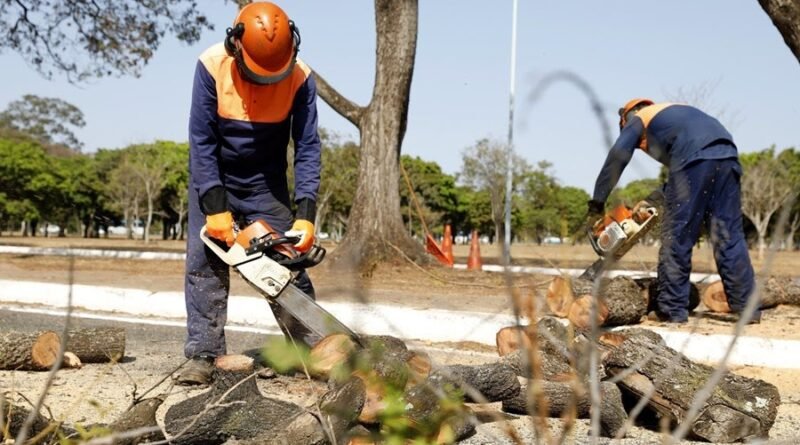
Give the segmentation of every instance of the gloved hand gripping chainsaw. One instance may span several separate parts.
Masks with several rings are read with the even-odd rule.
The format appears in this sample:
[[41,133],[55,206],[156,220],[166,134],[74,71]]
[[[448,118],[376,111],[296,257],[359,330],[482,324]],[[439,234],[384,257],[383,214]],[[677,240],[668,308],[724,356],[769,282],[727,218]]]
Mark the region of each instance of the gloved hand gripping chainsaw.
[[659,219],[659,213],[656,206],[644,201],[633,210],[621,204],[597,220],[592,227],[587,229],[589,241],[595,251],[600,258],[582,273],[581,279],[594,280],[609,266],[621,258],[656,225]]
[[320,306],[311,298],[293,284],[294,272],[318,265],[324,258],[327,250],[316,244],[305,253],[299,253],[291,246],[299,241],[299,237],[281,235],[270,227],[265,221],[258,220],[240,231],[235,229],[235,241],[227,250],[212,238],[208,236],[205,225],[201,230],[200,236],[204,243],[221,259],[236,270],[243,279],[267,299],[281,306],[310,331],[322,338],[335,333],[343,333],[351,337],[356,343],[360,343],[359,336]]

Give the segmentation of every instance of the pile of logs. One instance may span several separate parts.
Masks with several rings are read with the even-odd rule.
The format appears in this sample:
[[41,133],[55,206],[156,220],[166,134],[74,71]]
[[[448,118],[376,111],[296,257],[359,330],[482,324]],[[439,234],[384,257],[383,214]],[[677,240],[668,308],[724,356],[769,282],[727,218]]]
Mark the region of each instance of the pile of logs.
[[[728,372],[714,389],[697,416],[691,419],[687,415],[691,403],[714,372],[714,368],[693,362],[664,344],[663,339],[653,331],[638,328],[602,333],[596,345],[599,356],[599,368],[594,371],[600,381],[601,400],[599,405],[602,434],[609,437],[623,437],[628,417],[622,399],[636,403],[644,397],[650,415],[668,422],[673,426],[683,422],[691,422],[691,437],[715,442],[732,442],[767,437],[777,414],[780,397],[776,387],[762,380],[747,378]],[[590,345],[586,337],[574,333],[555,318],[544,317],[536,325],[506,328],[497,333],[498,351],[502,356],[501,362],[510,363],[520,377],[524,377],[523,390],[518,397],[503,402],[503,410],[514,413],[563,417],[571,415],[586,419],[594,408],[588,399],[590,374],[587,349]],[[507,340],[517,336],[513,345]]]
[[310,410],[291,403],[263,396],[254,382],[253,361],[245,356],[226,356],[216,359],[214,383],[208,391],[170,407],[165,416],[165,429],[174,444],[206,443],[217,444],[233,438],[242,444],[287,443],[298,444],[348,443],[374,444],[380,434],[409,439],[424,439],[431,443],[452,443],[470,435],[475,431],[476,420],[465,402],[491,402],[507,400],[519,396],[520,385],[515,372],[509,364],[500,361],[480,366],[453,365],[434,369],[425,353],[409,350],[401,340],[389,336],[363,337],[364,348],[360,347],[346,336],[337,334],[325,338],[312,349],[306,368],[313,377],[327,382],[329,389]]
[[[571,279],[567,277],[557,276],[551,281],[546,294],[546,302],[551,314],[558,317],[567,318],[580,330],[587,330],[591,325],[592,304],[596,304],[597,326],[613,326],[638,324],[655,308],[656,280],[652,278],[633,279],[628,277],[603,278],[593,281],[579,278]],[[690,311],[695,309],[699,303],[699,289],[692,282],[690,290]]]
[[[640,278],[634,279],[626,277],[602,278],[595,282],[578,278],[572,279],[567,277],[557,276],[550,282],[546,294],[546,303],[551,315],[568,319],[578,330],[588,330],[591,325],[592,304],[596,305],[597,326],[614,326],[638,324],[655,308],[657,289],[656,278]],[[790,305],[800,305],[800,280],[786,277],[769,277],[764,281],[760,291],[760,309],[766,309],[785,304]],[[689,312],[693,311],[701,302],[708,311],[716,313],[731,313],[721,280],[702,287],[690,282],[690,301]]]

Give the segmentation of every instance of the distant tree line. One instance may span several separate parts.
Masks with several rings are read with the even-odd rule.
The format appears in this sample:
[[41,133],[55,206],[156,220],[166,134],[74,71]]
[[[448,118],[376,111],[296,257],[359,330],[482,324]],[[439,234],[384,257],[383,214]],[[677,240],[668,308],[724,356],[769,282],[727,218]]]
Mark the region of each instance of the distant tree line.
[[[109,227],[126,226],[129,238],[137,231],[145,241],[158,229],[162,238],[183,239],[186,225],[189,144],[164,140],[83,154],[74,130],[84,125],[83,114],[77,108],[61,100],[28,96],[11,103],[0,115],[0,229],[34,237],[43,224],[57,224],[62,236],[65,230],[87,237],[109,236]],[[401,162],[419,206],[419,212],[402,174],[399,185],[402,219],[409,233],[419,239],[424,238],[424,225],[436,236],[442,236],[444,224],[452,224],[454,235],[468,235],[474,228],[493,242],[502,234],[507,151],[501,142],[483,139],[462,150],[462,166],[457,174],[446,174],[437,163],[402,154]],[[740,154],[744,169],[742,206],[749,236],[762,251],[770,242],[791,249],[800,226],[800,153],[791,147],[780,152],[772,147],[761,151]],[[589,194],[581,188],[561,185],[546,160],[532,165],[518,156],[513,161],[512,235],[515,242],[544,242],[549,238],[579,241]],[[355,194],[360,150],[356,143],[333,135],[321,129],[323,169],[319,194],[316,226],[338,241],[347,230],[348,219]],[[613,191],[608,205],[622,203],[632,206],[662,184],[662,178],[637,180]],[[786,209],[782,226],[778,221],[782,209]],[[142,230],[133,231],[133,224],[141,225]],[[290,170],[289,187],[294,184]]]

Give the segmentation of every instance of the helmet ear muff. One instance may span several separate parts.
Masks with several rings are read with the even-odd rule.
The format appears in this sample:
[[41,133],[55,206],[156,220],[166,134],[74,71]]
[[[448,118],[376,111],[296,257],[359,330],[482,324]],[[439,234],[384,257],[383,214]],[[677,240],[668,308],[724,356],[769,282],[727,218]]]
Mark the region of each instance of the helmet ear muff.
[[234,57],[238,51],[236,40],[240,39],[244,32],[244,23],[238,23],[232,28],[226,28],[226,36],[224,40],[224,46],[228,55]]

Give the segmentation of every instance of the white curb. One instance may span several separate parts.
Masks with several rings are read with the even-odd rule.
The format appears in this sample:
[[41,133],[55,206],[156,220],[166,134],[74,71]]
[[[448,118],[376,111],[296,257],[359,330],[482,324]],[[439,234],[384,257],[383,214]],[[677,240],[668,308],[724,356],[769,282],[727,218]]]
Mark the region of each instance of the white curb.
[[[516,323],[511,315],[431,309],[415,309],[383,304],[366,304],[321,302],[322,306],[343,322],[358,332],[375,335],[388,334],[402,338],[426,341],[471,341],[494,346],[496,333],[499,329]],[[179,292],[151,292],[143,290],[81,285],[72,285],[73,307],[87,311],[108,312],[145,319],[150,318],[186,320],[183,294]],[[783,368],[800,369],[800,341],[742,336],[738,340],[729,361],[729,365],[744,365]],[[39,305],[51,309],[66,309],[70,287],[63,284],[0,280],[0,307],[20,305]],[[682,352],[691,359],[711,363],[719,360],[733,337],[729,335],[692,334],[655,328],[669,346]],[[277,326],[266,301],[261,298],[231,296],[229,300],[228,319],[231,324],[277,332]]]

